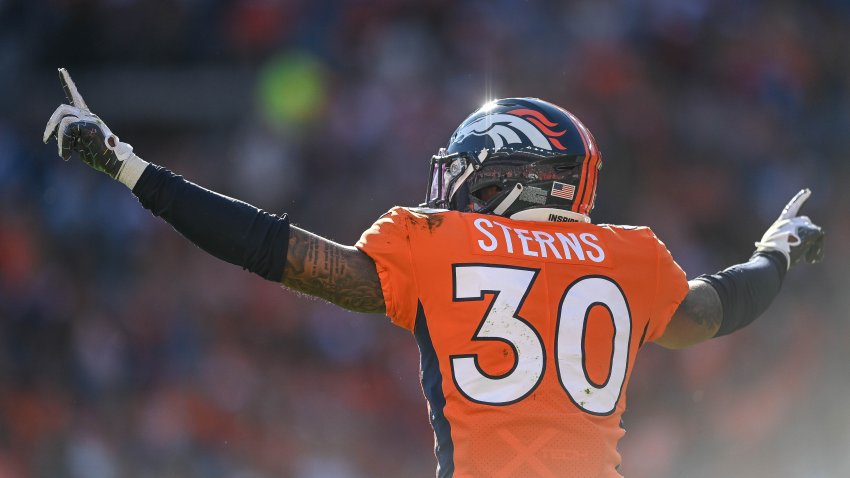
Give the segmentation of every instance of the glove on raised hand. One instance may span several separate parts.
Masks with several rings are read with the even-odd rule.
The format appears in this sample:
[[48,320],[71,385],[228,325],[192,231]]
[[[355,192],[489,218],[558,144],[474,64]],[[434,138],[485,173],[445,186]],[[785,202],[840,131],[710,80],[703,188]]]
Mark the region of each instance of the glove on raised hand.
[[767,230],[761,240],[755,243],[758,251],[776,251],[782,253],[785,257],[788,270],[802,259],[809,263],[821,262],[824,254],[823,250],[824,232],[820,227],[812,223],[808,216],[798,216],[799,211],[804,202],[810,197],[811,193],[810,189],[803,189],[795,195],[783,210],[779,217]]
[[65,160],[69,160],[73,152],[78,152],[82,161],[94,169],[105,173],[111,177],[120,181],[132,189],[148,163],[134,154],[132,146],[122,142],[118,138],[99,117],[90,111],[67,71],[63,67],[59,73],[64,92],[71,105],[64,104],[59,106],[50,117],[42,137],[45,144],[52,136],[57,139],[58,154]]

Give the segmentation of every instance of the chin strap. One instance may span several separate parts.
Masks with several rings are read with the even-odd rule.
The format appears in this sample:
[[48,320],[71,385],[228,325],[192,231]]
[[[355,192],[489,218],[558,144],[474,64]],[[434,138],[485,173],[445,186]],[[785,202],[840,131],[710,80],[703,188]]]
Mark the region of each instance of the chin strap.
[[586,215],[571,211],[555,208],[532,208],[519,211],[510,216],[510,219],[543,222],[577,222],[590,223],[590,217]]
[[519,197],[523,190],[523,184],[517,183],[493,209],[493,214],[502,215]]

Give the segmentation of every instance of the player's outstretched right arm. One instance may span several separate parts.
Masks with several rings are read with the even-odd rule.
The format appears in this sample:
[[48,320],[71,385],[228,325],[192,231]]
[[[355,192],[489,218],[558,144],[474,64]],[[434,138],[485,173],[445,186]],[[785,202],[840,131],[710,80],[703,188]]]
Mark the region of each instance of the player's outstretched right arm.
[[99,117],[90,111],[67,72],[61,68],[60,80],[71,105],[62,105],[52,114],[42,138],[46,142],[52,137],[56,137],[59,155],[67,160],[76,152],[83,162],[125,184],[153,214],[164,219],[189,240],[214,256],[298,291],[325,299],[344,308],[362,312],[383,313],[385,308],[379,280],[373,261],[358,249],[338,244],[290,225],[287,216],[270,214],[245,203],[200,187],[162,167],[148,163],[134,154],[131,146],[120,141]]
[[760,241],[756,242],[756,251],[748,262],[730,267],[715,274],[701,276],[689,282],[689,291],[677,310],[663,335],[656,342],[669,348],[683,348],[719,336],[726,335],[748,325],[766,310],[778,293],[787,271],[802,260],[811,263],[822,261],[824,232],[807,217],[799,215],[799,210],[811,194],[810,190],[804,189],[794,196],[777,219],[768,229]]
[[282,283],[290,288],[314,296],[319,297],[349,310],[370,313],[385,313],[385,304],[375,264],[371,258],[357,248],[339,244],[299,228],[291,226],[286,263]]

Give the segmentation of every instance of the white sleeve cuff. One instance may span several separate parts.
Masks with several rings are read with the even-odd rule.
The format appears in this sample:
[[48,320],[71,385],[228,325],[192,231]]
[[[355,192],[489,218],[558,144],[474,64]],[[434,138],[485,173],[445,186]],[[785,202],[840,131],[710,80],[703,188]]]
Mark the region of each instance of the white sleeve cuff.
[[123,161],[123,164],[117,175],[117,180],[125,185],[132,190],[138,181],[140,177],[149,163],[131,153],[128,158]]

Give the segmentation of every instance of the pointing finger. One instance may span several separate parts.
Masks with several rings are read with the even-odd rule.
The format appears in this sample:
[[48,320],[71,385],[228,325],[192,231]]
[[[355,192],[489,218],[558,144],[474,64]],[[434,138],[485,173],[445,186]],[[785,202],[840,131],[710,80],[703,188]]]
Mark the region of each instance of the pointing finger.
[[65,68],[60,68],[59,70],[60,81],[68,101],[74,106],[88,111],[89,109],[79,92],[74,82]]
[[785,207],[779,217],[779,219],[788,219],[796,217],[801,207],[810,196],[812,192],[807,188],[806,188],[799,191],[789,202]]

